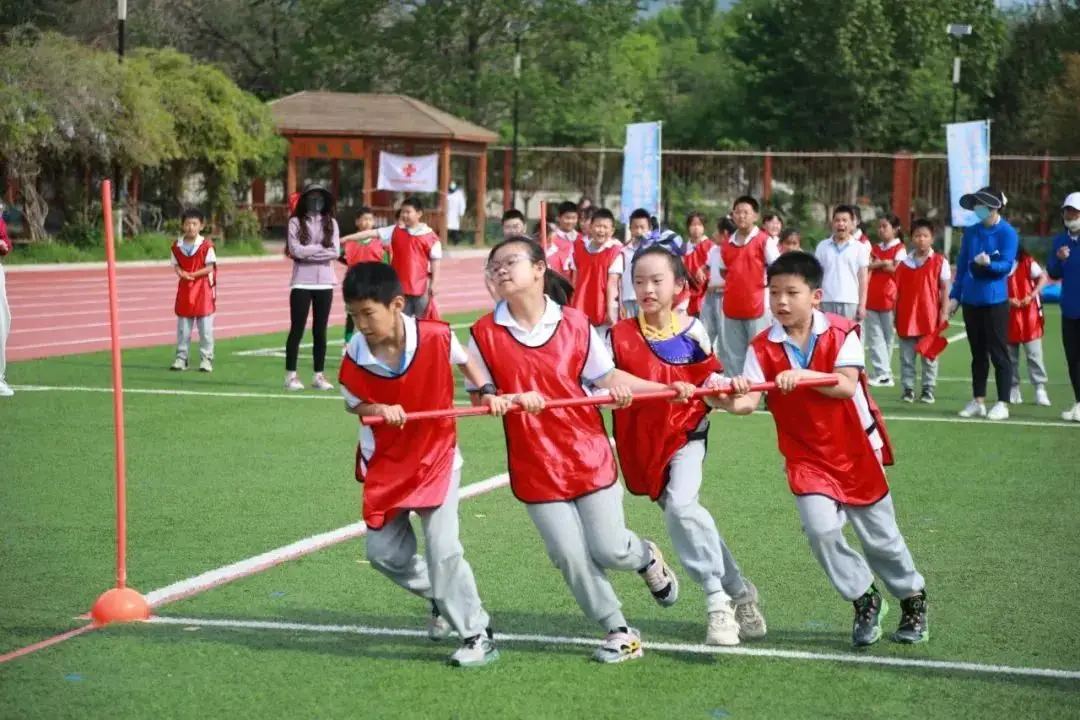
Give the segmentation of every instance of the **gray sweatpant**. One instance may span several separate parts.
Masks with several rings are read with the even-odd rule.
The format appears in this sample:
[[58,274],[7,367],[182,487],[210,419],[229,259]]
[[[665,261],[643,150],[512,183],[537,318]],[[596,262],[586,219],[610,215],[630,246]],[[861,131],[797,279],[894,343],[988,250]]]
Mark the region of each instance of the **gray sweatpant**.
[[570,501],[528,504],[527,510],[545,545],[548,556],[561,573],[580,607],[588,618],[600,624],[605,632],[628,625],[621,611],[621,605],[604,571],[608,569],[631,571],[641,571],[653,557],[646,543],[626,527],[623,506],[623,487],[618,481],[611,486]]
[[459,536],[459,500],[460,471],[454,471],[446,499],[440,507],[415,511],[420,518],[424,534],[424,557],[417,555],[417,539],[407,511],[400,513],[378,530],[369,530],[366,537],[367,558],[375,568],[406,590],[436,603],[440,613],[463,639],[484,633],[491,620],[481,604],[471,566],[464,558]]
[[177,316],[177,344],[176,357],[187,362],[189,354],[189,349],[193,327],[197,325],[199,337],[200,355],[203,359],[214,360],[214,339],[213,335],[214,323],[214,314],[196,318]]
[[891,356],[895,337],[894,316],[894,311],[871,311],[867,311],[867,316],[864,322],[864,345],[868,351],[873,378],[884,377],[891,377]]
[[1008,348],[1012,366],[1012,387],[1017,389],[1020,385],[1020,347],[1023,346],[1027,362],[1029,378],[1032,385],[1038,386],[1046,384],[1048,379],[1043,358],[1041,337],[1032,341],[1020,344],[1009,344]]
[[742,374],[747,351],[751,340],[769,325],[771,317],[767,314],[759,318],[750,320],[733,319],[723,316],[721,325],[723,344],[721,359],[725,367],[725,373],[731,378]]
[[[901,382],[902,389],[914,391],[917,373],[916,364],[918,356],[914,349],[922,337],[911,337],[907,338],[900,338]],[[935,387],[938,370],[938,360],[932,360],[922,357],[922,370],[923,376],[922,385],[923,389]]]
[[752,592],[728,548],[719,533],[713,517],[699,502],[703,463],[706,451],[705,440],[693,440],[676,452],[669,466],[669,481],[658,502],[664,513],[665,523],[674,548],[689,576],[705,590],[708,611],[718,610],[731,600],[744,598]]
[[842,316],[850,320],[855,320],[858,307],[858,303],[851,303],[831,302],[823,301],[820,306],[821,312],[830,313]]
[[[846,600],[853,601],[862,596],[872,584],[875,572],[890,593],[903,600],[925,590],[925,581],[915,568],[912,556],[897,525],[891,494],[887,494],[883,499],[870,506],[843,505],[823,495],[796,496],[796,503],[811,550],[833,585]],[[849,546],[843,532],[844,526],[849,518],[866,558]]]
[[701,311],[701,320],[709,336],[714,352],[718,352],[722,362],[724,361],[723,352],[724,345],[722,302],[723,296],[721,291],[709,290],[705,296]]
[[5,272],[2,265],[0,265],[0,381],[5,380],[6,364],[6,345],[11,326],[11,316],[10,309],[6,293],[6,281]]

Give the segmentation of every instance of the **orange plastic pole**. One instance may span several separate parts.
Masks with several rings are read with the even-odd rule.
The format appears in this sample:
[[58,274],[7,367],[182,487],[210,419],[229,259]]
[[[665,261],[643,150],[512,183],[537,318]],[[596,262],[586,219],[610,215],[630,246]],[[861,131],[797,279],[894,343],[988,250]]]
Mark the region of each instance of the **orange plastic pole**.
[[105,179],[102,184],[102,198],[104,218],[112,361],[115,436],[116,480],[117,588],[124,589],[127,583],[126,552],[126,466],[122,377],[122,365],[116,270],[116,263],[113,224],[111,181]]
[[547,218],[547,203],[544,201],[540,201],[540,230],[539,237],[540,243],[546,253],[548,245]]
[[[408,421],[438,419],[485,415],[490,414],[490,408],[483,406],[473,406],[412,412],[405,415]],[[609,405],[614,404],[614,400],[609,396],[590,396],[592,397],[555,399],[545,401],[545,409],[571,407]],[[667,399],[675,398],[676,394],[675,390],[661,390],[634,394],[635,402],[644,400]],[[834,386],[839,382],[836,376],[800,380],[799,387],[823,387]],[[694,393],[694,397],[714,396],[731,393],[729,388],[722,389],[699,389]],[[751,385],[750,392],[766,392],[776,389],[776,384],[772,382]],[[361,423],[367,426],[383,424],[386,419],[380,416],[368,416],[361,418]],[[516,406],[508,412],[522,412],[521,406]]]

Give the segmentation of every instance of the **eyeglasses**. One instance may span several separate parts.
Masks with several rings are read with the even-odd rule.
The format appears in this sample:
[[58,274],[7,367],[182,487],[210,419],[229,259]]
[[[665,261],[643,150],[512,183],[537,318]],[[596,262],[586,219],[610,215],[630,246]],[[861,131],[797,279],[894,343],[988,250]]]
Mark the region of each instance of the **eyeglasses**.
[[504,268],[508,272],[519,262],[528,260],[528,256],[522,253],[509,256],[501,262],[497,262],[493,261],[488,263],[485,269],[486,274],[490,277],[496,277]]

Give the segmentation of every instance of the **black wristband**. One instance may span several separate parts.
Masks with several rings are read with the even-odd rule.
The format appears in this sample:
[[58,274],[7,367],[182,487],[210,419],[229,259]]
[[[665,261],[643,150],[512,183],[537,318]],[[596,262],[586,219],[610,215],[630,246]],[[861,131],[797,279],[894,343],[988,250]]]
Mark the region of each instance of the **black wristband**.
[[497,394],[497,389],[495,385],[491,383],[488,383],[477,389],[478,395],[482,397],[486,395],[493,395]]

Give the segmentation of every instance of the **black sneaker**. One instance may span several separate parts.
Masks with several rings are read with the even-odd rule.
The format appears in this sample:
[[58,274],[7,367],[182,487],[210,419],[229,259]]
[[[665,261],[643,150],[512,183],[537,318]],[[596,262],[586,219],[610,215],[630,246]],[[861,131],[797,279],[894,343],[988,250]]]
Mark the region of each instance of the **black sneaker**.
[[930,387],[924,387],[921,394],[920,399],[920,403],[930,404],[934,404],[936,400],[935,399],[935,395],[934,388]]
[[912,403],[915,401],[915,395],[913,389],[906,388],[903,389],[901,399],[903,402]]
[[853,602],[855,613],[852,635],[852,644],[856,647],[862,647],[871,645],[878,641],[882,635],[881,622],[888,609],[887,602],[872,584],[870,589],[861,597]]
[[929,639],[929,635],[927,619],[927,596],[925,590],[916,595],[901,601],[901,617],[898,629],[891,635],[894,642],[906,644],[913,644],[925,642]]

